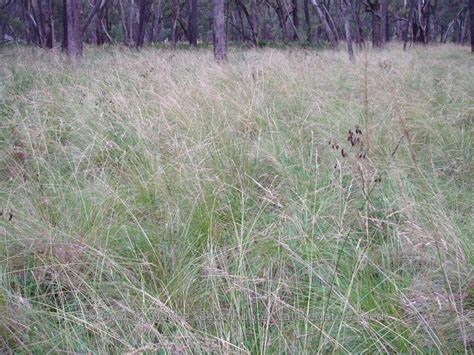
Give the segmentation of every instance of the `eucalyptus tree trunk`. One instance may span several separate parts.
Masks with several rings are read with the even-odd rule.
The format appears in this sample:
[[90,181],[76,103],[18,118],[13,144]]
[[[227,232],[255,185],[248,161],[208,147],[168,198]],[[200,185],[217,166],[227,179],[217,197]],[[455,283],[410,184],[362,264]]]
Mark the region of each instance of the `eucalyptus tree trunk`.
[[380,3],[380,14],[381,18],[380,27],[381,27],[380,36],[381,44],[383,45],[387,42],[389,41],[389,30],[388,13],[388,9],[389,1],[387,0],[381,0]]
[[292,0],[292,18],[294,29],[294,33],[293,40],[295,40],[295,41],[299,39],[298,32],[299,26],[298,7],[298,0]]
[[131,40],[130,39],[130,35],[129,30],[127,24],[127,17],[123,0],[118,0],[119,9],[120,11],[122,28],[124,33],[124,44],[126,45],[130,45]]
[[321,4],[318,1],[320,0],[311,0],[312,4],[316,10],[321,21],[325,29],[327,35],[332,47],[335,48],[337,47],[337,38],[326,17],[326,15],[323,9]]
[[311,23],[309,7],[309,0],[304,0],[304,4],[303,2],[304,8],[304,15],[306,30],[307,41],[310,43],[311,43],[312,38]]
[[44,0],[41,5],[43,14],[43,31],[45,39],[45,47],[50,48],[54,48],[55,44],[54,20],[53,17],[53,0]]
[[171,37],[172,47],[175,48],[178,40],[177,35],[177,27],[178,21],[180,14],[180,7],[178,1],[179,0],[173,0],[172,3],[173,14],[172,27]]
[[356,32],[355,30],[356,36],[356,41],[359,45],[361,47],[363,46],[365,41],[364,38],[363,25],[359,15],[360,7],[360,3],[356,0],[351,0],[351,10],[352,14],[355,24]]
[[162,0],[157,1],[159,2],[154,2],[153,5],[153,14],[152,18],[150,31],[149,40],[152,44],[158,41],[161,33],[162,20],[163,16],[162,9]]
[[352,40],[351,28],[349,20],[350,12],[351,14],[350,5],[350,0],[341,0],[340,4],[341,6],[341,12],[344,23],[344,26],[347,44],[349,58],[351,61],[355,61],[354,53],[353,49]]
[[69,58],[74,59],[80,56],[82,56],[83,52],[82,29],[81,23],[82,9],[82,0],[65,0],[66,10],[67,32],[67,44],[66,51]]
[[198,30],[197,23],[197,7],[198,5],[197,0],[189,0],[189,17],[188,21],[189,25],[188,24],[189,30],[189,42],[191,46],[196,47],[197,45]]
[[227,56],[226,32],[225,23],[224,4],[224,0],[213,0],[213,38],[214,52],[214,56],[217,61],[221,61],[226,60]]
[[139,22],[137,34],[136,39],[136,44],[137,48],[141,48],[144,44],[146,28],[146,25],[148,22],[150,14],[150,8],[151,4],[149,0],[140,0],[139,7]]
[[251,23],[252,35],[252,39],[256,47],[260,46],[259,45],[259,33],[260,25],[259,6],[256,0],[252,0],[251,3]]
[[471,52],[474,53],[474,0],[470,0],[469,4],[470,8],[470,36],[471,48]]

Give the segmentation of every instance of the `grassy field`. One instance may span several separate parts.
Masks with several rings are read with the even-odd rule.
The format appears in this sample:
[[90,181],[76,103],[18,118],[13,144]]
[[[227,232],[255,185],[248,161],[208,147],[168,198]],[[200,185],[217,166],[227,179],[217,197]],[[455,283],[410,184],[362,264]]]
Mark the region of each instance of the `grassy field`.
[[474,58],[467,48],[449,45],[411,48],[404,52],[399,43],[384,51],[357,52],[357,64],[350,63],[345,52],[293,49],[231,50],[227,64],[214,64],[211,51],[132,50],[114,47],[87,49],[85,58],[73,65],[61,54],[25,47],[0,49],[0,325],[0,350],[31,352],[229,352],[233,353],[298,352],[470,352],[474,344],[473,183]]

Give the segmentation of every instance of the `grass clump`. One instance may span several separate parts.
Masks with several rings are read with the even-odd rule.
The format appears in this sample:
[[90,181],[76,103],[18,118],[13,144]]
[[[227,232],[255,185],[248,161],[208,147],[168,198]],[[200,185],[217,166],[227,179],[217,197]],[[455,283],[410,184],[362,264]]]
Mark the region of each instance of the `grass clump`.
[[176,51],[152,48],[141,51],[89,49],[83,60],[71,65],[60,53],[46,53],[27,47],[2,49],[0,71],[0,196],[1,210],[0,346],[4,351],[133,352],[155,351],[256,352],[388,352],[471,351],[473,342],[472,216],[473,60],[465,48],[449,46],[369,51],[366,62],[348,63],[343,52],[285,49],[234,50],[225,64],[213,64],[211,51]]

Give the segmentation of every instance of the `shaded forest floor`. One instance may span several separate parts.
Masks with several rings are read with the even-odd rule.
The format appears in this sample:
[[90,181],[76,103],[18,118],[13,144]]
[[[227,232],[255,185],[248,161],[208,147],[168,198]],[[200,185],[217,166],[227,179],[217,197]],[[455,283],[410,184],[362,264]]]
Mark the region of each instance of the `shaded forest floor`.
[[208,49],[194,52],[147,49],[139,52],[115,48],[87,49],[85,58],[72,66],[63,56],[27,47],[0,49],[0,271],[0,349],[34,352],[186,351],[273,352],[446,352],[472,350],[474,329],[473,222],[473,181],[474,59],[467,48],[449,45],[402,50],[398,44],[386,50],[357,53],[357,64],[350,64],[344,52],[275,49],[231,51],[227,64],[215,64]]

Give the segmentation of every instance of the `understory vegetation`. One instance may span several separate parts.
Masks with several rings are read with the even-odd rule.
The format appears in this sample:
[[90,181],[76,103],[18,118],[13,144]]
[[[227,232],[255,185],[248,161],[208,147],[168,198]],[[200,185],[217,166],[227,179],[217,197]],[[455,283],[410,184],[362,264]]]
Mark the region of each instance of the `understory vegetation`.
[[269,352],[469,352],[474,344],[473,207],[474,60],[467,48],[454,45],[414,47],[402,52],[398,43],[384,50],[358,51],[356,64],[349,62],[344,51],[293,49],[230,50],[227,63],[214,63],[211,50],[179,51],[150,48],[138,51],[122,47],[86,48],[85,57],[72,65],[62,53],[48,53],[30,47],[11,47],[0,50],[0,340],[1,351],[50,352]]

